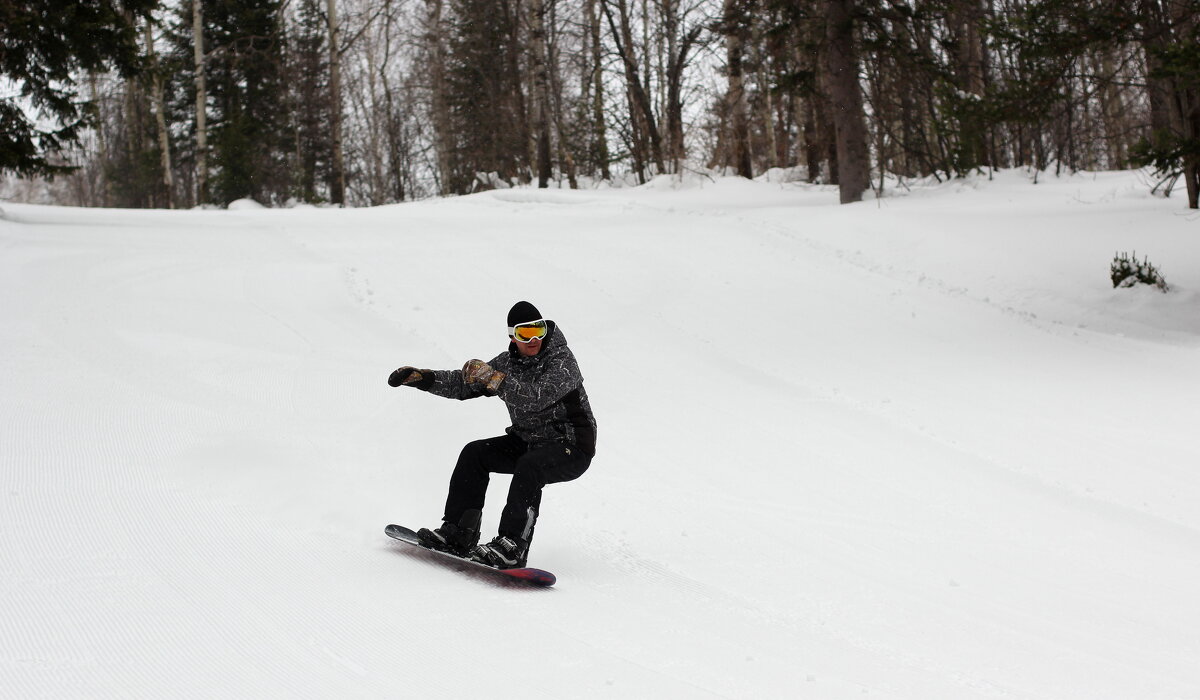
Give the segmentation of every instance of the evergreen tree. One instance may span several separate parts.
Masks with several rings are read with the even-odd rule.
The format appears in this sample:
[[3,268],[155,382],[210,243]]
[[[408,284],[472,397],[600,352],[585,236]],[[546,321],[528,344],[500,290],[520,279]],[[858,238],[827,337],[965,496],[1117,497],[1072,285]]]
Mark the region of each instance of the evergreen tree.
[[281,0],[214,0],[205,4],[205,43],[208,48],[207,83],[213,109],[211,125],[214,171],[211,185],[214,198],[224,203],[247,197],[266,203],[286,199],[291,183],[285,154],[289,153],[286,73],[284,69],[285,39]]
[[530,176],[530,135],[521,70],[521,57],[519,0],[451,0],[452,15],[447,54],[448,105],[454,142],[450,156],[451,181],[449,191],[463,194],[473,189],[476,173],[497,173],[505,180],[517,178],[527,182]]
[[[128,79],[140,69],[137,25],[147,19],[157,0],[93,0],[85,3],[74,0],[0,0],[0,77],[11,81],[18,87],[19,97],[0,97],[0,172],[12,172],[22,175],[54,175],[75,169],[53,161],[56,153],[78,141],[82,131],[94,123],[95,112],[92,103],[79,97],[76,81],[82,72],[99,72],[115,68]],[[51,129],[39,128],[21,106],[27,104],[56,123]]]
[[[1134,161],[1140,165],[1152,165],[1158,173],[1173,178],[1182,177],[1187,190],[1189,208],[1200,208],[1200,3],[1195,0],[1182,0],[1171,4],[1160,14],[1151,12],[1146,7],[1141,18],[1145,29],[1145,48],[1150,69],[1147,77],[1150,89],[1153,114],[1151,133],[1134,147]],[[1146,2],[1149,7],[1158,3]]]
[[300,200],[307,202],[327,201],[331,176],[332,148],[328,77],[329,69],[326,26],[321,11],[321,0],[302,0],[299,6],[298,18],[288,62],[293,112],[293,191]]
[[112,100],[103,122],[97,126],[107,131],[107,159],[101,163],[108,184],[109,206],[128,208],[145,208],[166,205],[166,198],[162,188],[160,151],[156,142],[154,121],[148,98],[147,80],[130,80],[121,84],[118,99]]
[[[207,183],[207,160],[202,168],[199,139],[201,124],[207,132],[207,108],[202,121],[197,98],[197,67],[194,26],[193,22],[198,10],[202,18],[204,10],[205,0],[187,0],[171,10],[164,28],[164,37],[168,47],[160,57],[164,81],[165,105],[168,121],[172,125],[174,154],[177,178],[189,204],[210,204]],[[203,104],[207,105],[207,94]]]

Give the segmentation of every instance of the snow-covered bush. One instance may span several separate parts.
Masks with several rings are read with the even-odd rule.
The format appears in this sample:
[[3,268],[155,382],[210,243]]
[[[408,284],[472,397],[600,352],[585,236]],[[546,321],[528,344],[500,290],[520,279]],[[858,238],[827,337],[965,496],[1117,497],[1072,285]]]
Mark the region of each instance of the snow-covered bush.
[[1132,287],[1138,284],[1153,285],[1165,293],[1168,289],[1168,285],[1159,270],[1149,263],[1148,258],[1139,261],[1135,250],[1132,256],[1126,253],[1120,253],[1116,254],[1110,268],[1112,284],[1114,288],[1125,287]]

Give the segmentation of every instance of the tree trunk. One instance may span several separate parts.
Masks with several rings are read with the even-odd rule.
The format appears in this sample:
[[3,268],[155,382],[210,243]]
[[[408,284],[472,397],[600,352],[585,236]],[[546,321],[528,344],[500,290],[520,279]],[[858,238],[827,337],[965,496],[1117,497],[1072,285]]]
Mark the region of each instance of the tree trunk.
[[764,98],[762,102],[762,119],[763,129],[768,141],[766,152],[768,157],[764,166],[768,169],[779,167],[783,162],[780,157],[780,142],[777,124],[776,104],[769,85],[762,85],[761,87]]
[[659,15],[659,27],[656,27],[657,40],[656,45],[656,71],[659,100],[657,106],[665,121],[664,159],[668,174],[677,174],[682,173],[683,145],[675,139],[676,131],[682,131],[682,113],[674,110],[675,97],[672,93],[674,86],[671,74],[675,71],[675,63],[680,41],[679,31],[680,27],[679,6],[678,0],[657,0],[656,5]]
[[202,0],[193,0],[193,34],[196,98],[195,109],[196,135],[197,187],[196,204],[209,203],[207,153],[207,106],[206,65],[204,45]]
[[445,195],[452,191],[451,149],[451,126],[447,94],[445,67],[445,43],[442,20],[443,0],[427,0],[429,12],[427,20],[426,46],[429,53],[429,67],[432,115],[440,194]]
[[386,163],[387,183],[392,202],[403,202],[407,197],[407,175],[410,171],[410,149],[404,134],[404,114],[399,113],[393,94],[394,89],[388,78],[387,71],[392,50],[392,37],[396,36],[395,23],[395,15],[390,11],[385,14],[385,24],[383,30],[385,55],[379,67],[379,79],[384,95],[384,118],[387,153]]
[[386,133],[388,148],[388,170],[392,196],[397,203],[405,200],[407,195],[405,177],[406,169],[404,165],[408,158],[408,154],[403,141],[401,132],[403,125],[398,123],[402,117],[396,113],[392,88],[385,80],[383,86],[387,117],[386,122]]
[[750,138],[748,108],[745,94],[743,72],[744,40],[744,31],[743,26],[745,19],[739,0],[724,0],[723,17],[723,28],[725,33],[727,66],[727,87],[726,100],[731,132],[730,137],[732,160],[737,175],[747,178],[753,178],[750,150]]
[[[984,44],[981,26],[983,19],[983,10],[980,0],[957,0],[951,9],[950,18],[958,49],[954,58],[959,88],[970,95],[982,97],[985,90]],[[964,120],[959,147],[959,168],[964,171],[988,164],[986,137],[980,120],[973,116]]]
[[645,134],[644,119],[642,112],[634,97],[632,87],[626,82],[626,100],[630,116],[630,126],[628,143],[634,171],[640,184],[646,184],[646,171],[648,167],[648,140]]
[[1095,69],[1103,82],[1098,91],[1098,95],[1104,130],[1105,151],[1107,156],[1106,168],[1111,170],[1124,169],[1127,158],[1124,134],[1133,130],[1126,127],[1126,110],[1124,97],[1121,90],[1115,85],[1118,78],[1118,62],[1114,56],[1115,49],[1102,48],[1094,61]]
[[[1196,144],[1200,139],[1200,86],[1178,84],[1183,79],[1176,79],[1176,102],[1182,128],[1182,137],[1186,143]],[[1200,157],[1193,150],[1183,156],[1183,174],[1188,196],[1188,207],[1192,209],[1200,209]]]
[[520,142],[526,144],[526,154],[523,158],[514,153],[500,153],[498,159],[505,164],[501,169],[501,177],[507,180],[516,179],[523,184],[531,183],[538,160],[538,134],[530,128],[529,117],[530,112],[525,90],[530,90],[530,98],[536,100],[533,82],[531,61],[522,61],[527,56],[521,49],[525,44],[526,38],[523,33],[522,8],[523,0],[501,0],[501,11],[513,18],[508,24],[509,28],[508,44],[511,48],[503,52],[507,60],[508,72],[514,84],[508,93],[509,105],[505,112],[511,119]]
[[1170,89],[1169,80],[1151,75],[1162,65],[1155,52],[1156,49],[1170,42],[1166,19],[1163,15],[1158,0],[1140,0],[1141,19],[1145,34],[1143,41],[1147,78],[1147,96],[1150,109],[1150,127],[1153,132],[1171,129]]
[[166,124],[165,107],[162,80],[159,70],[157,57],[154,46],[152,22],[147,20],[144,31],[148,57],[150,64],[151,90],[151,100],[155,116],[160,152],[160,158],[163,185],[165,190],[167,208],[174,209],[174,186],[169,135]]
[[862,94],[859,83],[858,61],[854,52],[853,15],[856,0],[826,0],[825,15],[827,46],[826,64],[827,68],[826,82],[834,113],[836,136],[839,186],[841,204],[861,201],[863,193],[869,186],[869,153]]
[[595,156],[599,163],[602,180],[612,180],[609,165],[610,157],[607,144],[606,122],[604,110],[603,55],[601,39],[601,24],[599,16],[595,10],[595,0],[585,0],[585,20],[588,26],[590,37],[590,74],[589,79],[592,86],[592,127],[594,131],[592,136],[595,140]]
[[126,170],[122,175],[122,186],[117,190],[115,204],[120,207],[145,208],[153,206],[153,193],[147,191],[143,184],[145,182],[139,157],[146,151],[145,135],[147,131],[145,120],[145,101],[144,87],[140,81],[132,80],[124,84],[122,125],[123,137],[118,139],[118,163]]
[[550,83],[548,63],[547,36],[545,26],[545,6],[543,0],[529,0],[529,9],[533,94],[533,128],[536,141],[536,164],[539,188],[547,188],[552,172],[550,125]]
[[817,125],[817,118],[814,99],[808,99],[797,109],[803,111],[803,125],[802,134],[804,157],[807,173],[807,182],[812,183],[818,182],[821,174],[821,151]]
[[[1151,114],[1151,127],[1154,132],[1164,132],[1183,143],[1195,143],[1200,137],[1200,86],[1188,83],[1183,76],[1150,76],[1147,81]],[[1193,35],[1197,19],[1194,13],[1189,12],[1190,3],[1167,3],[1165,7],[1154,0],[1143,0],[1141,5],[1142,19],[1146,34],[1143,44],[1146,57],[1147,75],[1152,73],[1162,65],[1157,52],[1178,43],[1181,37]],[[1200,209],[1200,157],[1186,152],[1182,158],[1182,175],[1187,191],[1189,208]]]
[[[1174,89],[1174,107],[1180,132],[1180,137],[1185,144],[1192,144],[1183,157],[1183,174],[1188,196],[1188,206],[1192,209],[1200,209],[1200,156],[1196,153],[1194,144],[1200,143],[1200,81],[1180,75],[1172,81]],[[1177,36],[1179,41],[1196,36],[1197,24],[1200,20],[1195,12],[1193,3],[1177,2],[1171,4],[1171,19],[1176,28]]]
[[[111,189],[107,170],[110,156],[108,147],[107,130],[108,126],[101,110],[96,130],[99,162],[98,174],[99,184],[99,206],[108,208],[111,204]],[[103,103],[99,100],[96,72],[89,72],[88,77],[90,101],[102,109]]]
[[[677,174],[681,172],[686,155],[683,124],[683,91],[684,71],[688,64],[691,51],[696,46],[704,27],[698,24],[677,40],[669,42],[670,50],[665,78],[666,90],[667,147],[672,165],[672,172]],[[678,23],[674,22],[671,26],[676,27]]]
[[[551,115],[557,137],[556,141],[558,161],[565,172],[571,190],[579,189],[578,178],[578,166],[564,121],[563,89],[559,57],[555,50],[553,41],[547,41],[548,57],[547,62],[552,110]],[[557,25],[555,17],[551,15],[549,24],[553,27]]]
[[383,136],[381,132],[386,129],[386,117],[379,95],[379,84],[377,47],[373,37],[365,36],[363,53],[367,62],[366,81],[367,96],[359,98],[367,103],[362,107],[367,115],[365,126],[366,130],[367,152],[362,156],[366,161],[363,168],[368,174],[366,187],[368,199],[372,206],[377,206],[385,203],[388,189],[385,183]]
[[793,59],[800,73],[813,77],[802,86],[803,103],[796,108],[798,119],[803,119],[803,132],[804,154],[808,183],[837,184],[837,162],[835,130],[830,115],[830,109],[822,84],[826,70],[822,52],[818,47],[824,43],[825,28],[820,22],[807,22],[802,25],[800,39],[793,48]]
[[332,140],[332,178],[330,190],[330,201],[337,205],[345,205],[346,178],[343,152],[341,67],[339,39],[340,29],[337,13],[337,0],[327,0],[327,16],[329,39],[330,63],[330,103],[331,121],[330,128]]

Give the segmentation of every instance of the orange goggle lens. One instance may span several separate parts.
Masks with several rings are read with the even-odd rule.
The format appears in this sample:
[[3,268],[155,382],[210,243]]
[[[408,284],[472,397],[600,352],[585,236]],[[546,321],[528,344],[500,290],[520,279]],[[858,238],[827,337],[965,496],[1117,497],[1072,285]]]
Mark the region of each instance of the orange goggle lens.
[[539,321],[531,323],[516,326],[511,329],[512,336],[517,340],[521,342],[529,342],[535,339],[544,338],[548,332],[547,324],[543,321]]

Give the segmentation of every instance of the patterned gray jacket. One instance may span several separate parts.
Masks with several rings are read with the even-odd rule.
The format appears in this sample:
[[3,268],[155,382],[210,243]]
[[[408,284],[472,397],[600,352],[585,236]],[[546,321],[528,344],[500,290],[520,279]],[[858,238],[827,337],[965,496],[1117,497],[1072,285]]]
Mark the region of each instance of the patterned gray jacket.
[[549,331],[537,356],[527,357],[520,355],[514,343],[510,342],[508,350],[489,361],[490,367],[507,375],[494,393],[481,386],[464,382],[462,370],[420,370],[423,378],[412,386],[442,397],[462,400],[498,395],[506,404],[512,423],[506,432],[520,438],[531,448],[555,442],[573,445],[594,456],[596,439],[596,425],[577,362],[562,333],[553,321],[548,321]]

